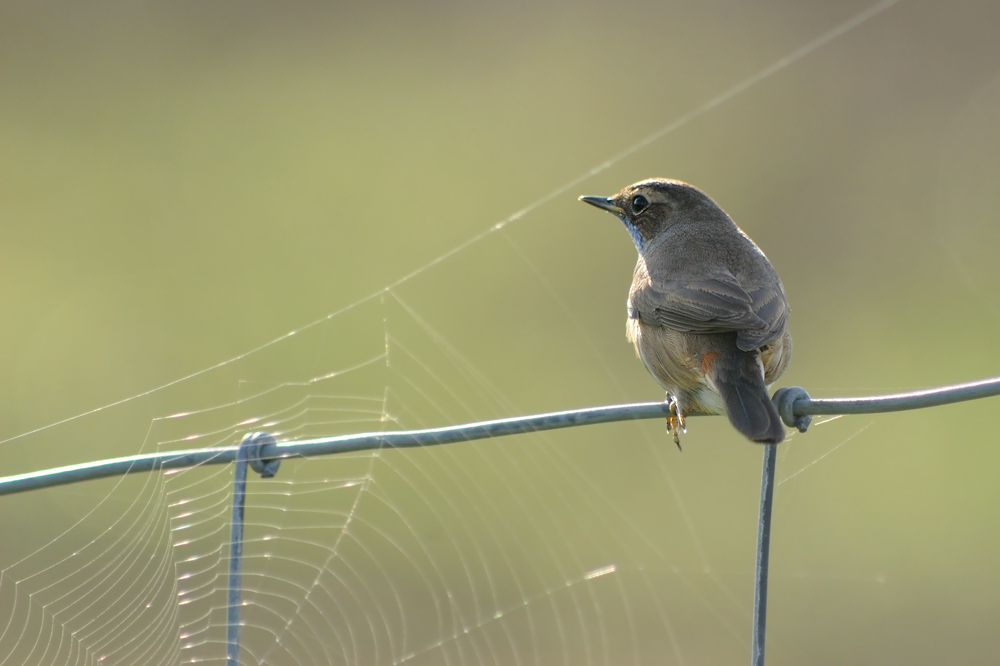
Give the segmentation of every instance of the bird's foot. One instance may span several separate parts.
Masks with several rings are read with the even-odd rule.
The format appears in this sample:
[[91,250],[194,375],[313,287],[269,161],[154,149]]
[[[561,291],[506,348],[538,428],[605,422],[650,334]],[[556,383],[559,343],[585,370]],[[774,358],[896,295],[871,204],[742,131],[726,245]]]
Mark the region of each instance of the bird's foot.
[[675,397],[667,393],[667,399],[671,416],[667,417],[666,422],[667,432],[672,435],[673,440],[679,450],[682,450],[680,442],[680,433],[686,433],[686,424],[684,416]]

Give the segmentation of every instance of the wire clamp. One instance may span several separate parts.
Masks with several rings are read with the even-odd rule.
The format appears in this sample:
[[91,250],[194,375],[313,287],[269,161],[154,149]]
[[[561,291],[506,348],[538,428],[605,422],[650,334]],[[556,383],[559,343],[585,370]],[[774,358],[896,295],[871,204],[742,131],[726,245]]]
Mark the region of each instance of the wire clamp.
[[275,438],[267,432],[253,432],[244,436],[240,446],[248,446],[247,459],[250,467],[264,479],[275,477],[280,464],[280,458],[266,458],[262,456],[263,447],[276,444]]
[[800,400],[809,401],[811,397],[802,387],[783,387],[777,390],[772,398],[777,410],[783,421],[788,427],[793,427],[803,433],[807,431],[812,419],[811,415],[796,415],[794,411],[795,404]]

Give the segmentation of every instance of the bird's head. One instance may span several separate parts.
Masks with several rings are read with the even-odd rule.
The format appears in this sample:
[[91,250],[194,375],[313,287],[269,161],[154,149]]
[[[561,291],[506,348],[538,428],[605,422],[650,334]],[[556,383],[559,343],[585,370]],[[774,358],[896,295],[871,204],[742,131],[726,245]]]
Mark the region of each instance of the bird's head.
[[611,197],[581,196],[580,200],[612,213],[622,221],[640,253],[662,230],[686,220],[712,218],[716,212],[725,215],[711,199],[697,188],[680,181],[665,179],[649,179],[630,185]]

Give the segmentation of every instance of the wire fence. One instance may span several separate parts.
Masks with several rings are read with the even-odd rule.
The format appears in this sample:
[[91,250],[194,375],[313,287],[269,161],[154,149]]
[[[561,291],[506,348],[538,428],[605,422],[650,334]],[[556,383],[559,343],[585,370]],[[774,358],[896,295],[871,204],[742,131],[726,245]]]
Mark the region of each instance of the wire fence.
[[[0,478],[0,496],[89,480],[143,472],[186,468],[202,465],[236,463],[234,475],[229,564],[226,659],[227,666],[239,664],[239,634],[244,512],[248,466],[264,478],[274,477],[283,458],[306,458],[375,449],[424,447],[604,423],[665,417],[671,414],[668,402],[650,402],[588,408],[420,430],[365,433],[283,442],[264,432],[248,433],[237,446],[182,450],[110,459]],[[802,387],[779,388],[773,399],[785,425],[806,432],[812,416],[866,414],[918,409],[1000,395],[1000,376],[968,383],[904,393],[868,397],[812,399]],[[769,547],[777,445],[764,445],[755,573],[751,665],[764,666],[764,657]]]

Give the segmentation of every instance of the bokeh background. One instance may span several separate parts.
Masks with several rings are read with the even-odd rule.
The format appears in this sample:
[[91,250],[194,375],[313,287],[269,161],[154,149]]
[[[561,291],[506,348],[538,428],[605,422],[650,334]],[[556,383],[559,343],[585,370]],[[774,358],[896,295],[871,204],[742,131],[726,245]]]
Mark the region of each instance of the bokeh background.
[[[624,340],[624,307],[635,251],[616,220],[576,202],[654,175],[684,179],[707,191],[765,251],[782,277],[793,311],[794,359],[780,385],[802,385],[814,396],[858,395],[946,384],[1000,374],[1000,51],[998,2],[904,0],[605,169],[603,163],[872,6],[867,2],[382,2],[358,3],[172,2],[9,2],[0,8],[0,475],[166,448],[236,443],[244,417],[277,412],[285,437],[431,425],[662,397]],[[244,663],[742,663],[748,658],[760,453],[720,419],[695,419],[678,454],[659,421],[613,425],[423,452],[373,454],[283,467],[285,499],[252,481],[248,521],[280,531],[309,511],[344,524],[355,554],[317,529],[281,557],[310,564],[280,589],[263,574],[250,584],[251,606],[266,611],[245,630]],[[1000,500],[997,404],[988,400],[904,414],[834,419],[788,440],[779,454],[767,643],[769,664],[989,663],[1000,659]],[[175,483],[162,477],[100,482],[0,498],[0,619],[3,649],[18,663],[135,663],[221,660],[218,577],[203,582],[204,624],[184,620],[177,497],[201,497],[196,560],[223,544],[228,467]],[[342,633],[321,628],[351,625],[344,600],[311,605],[307,570],[336,576],[344,565],[370,590],[354,601],[365,628]],[[361,364],[334,385],[297,386],[188,429],[164,425],[165,415],[238,403],[260,387],[283,387]],[[301,653],[272,646],[287,616],[307,619]],[[314,490],[343,475],[369,484],[336,500]],[[116,581],[160,581],[137,592],[107,595],[109,570]],[[137,601],[149,596],[166,609],[148,624]],[[164,636],[161,652],[130,649],[154,633]],[[266,344],[335,312],[305,334]],[[615,572],[588,579],[587,572],[612,564]],[[174,441],[211,430],[209,441]]]

